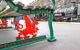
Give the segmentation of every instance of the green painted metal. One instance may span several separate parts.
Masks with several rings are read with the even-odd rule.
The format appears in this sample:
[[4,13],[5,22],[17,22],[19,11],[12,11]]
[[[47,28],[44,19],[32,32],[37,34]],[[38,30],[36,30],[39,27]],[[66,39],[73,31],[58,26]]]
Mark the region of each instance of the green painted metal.
[[49,16],[48,21],[50,32],[50,38],[47,40],[50,42],[52,42],[56,40],[54,34],[53,29],[52,22],[54,15],[54,11],[56,7],[55,4],[55,0],[52,0],[53,4],[53,11],[51,12],[49,12]]
[[[50,32],[50,38],[47,40],[50,42],[52,42],[56,40],[54,34],[52,24],[52,20],[54,15],[53,15],[55,8],[55,0],[52,0],[53,4],[53,9],[46,8],[45,10],[45,8],[37,9],[31,9],[33,10],[29,9],[21,9],[23,8],[19,5],[14,4],[12,1],[13,0],[5,0],[12,10],[16,11],[17,13],[24,14],[38,14],[47,13],[49,17],[48,21]],[[1,50],[8,50],[14,48],[20,47],[21,46],[30,44],[41,41],[46,39],[46,36],[41,36],[37,37],[34,37],[34,40],[33,38],[21,40],[18,40],[14,42],[6,43],[0,45],[3,45],[7,47],[0,49]]]
[[29,9],[23,9],[19,6],[21,5],[16,5],[11,1],[13,0],[5,0],[12,10],[13,10],[21,14],[39,14],[48,13],[49,11],[53,11],[53,9],[47,9],[49,8],[44,9],[46,8],[36,9],[31,9],[33,10]]
[[47,40],[50,42],[52,42],[56,40],[54,35],[52,23],[53,17],[53,13],[50,12],[49,15],[48,21],[50,32],[50,38]]
[[52,0],[53,4],[53,8],[54,7],[53,9],[43,9],[45,8],[39,9],[32,9],[34,10],[28,9],[23,9],[20,7],[18,6],[20,5],[16,5],[11,1],[13,0],[5,0],[10,7],[10,8],[19,13],[24,14],[39,14],[44,13],[48,13],[49,17],[48,23],[49,23],[50,34],[50,38],[49,41],[54,41],[55,38],[54,38],[52,25],[52,19],[54,11],[53,13],[54,9],[55,10],[55,0]]
[[15,5],[12,1],[14,0],[5,0],[12,10],[17,10],[17,8],[20,9],[16,6],[18,5]]
[[52,0],[53,6],[53,10],[57,9],[56,8],[56,4],[55,0]]
[[46,40],[46,36],[44,35],[42,36],[40,36],[28,39],[20,40],[19,40],[12,42],[1,44],[0,46],[4,46],[5,47],[0,49],[1,50],[7,50],[15,48],[22,46],[31,44],[37,42],[44,40]]
[[0,0],[1,3],[2,0]]
[[0,19],[4,18],[3,19],[15,18],[18,16],[5,16],[1,17],[0,15]]
[[9,29],[13,27],[11,27],[0,27],[0,29]]

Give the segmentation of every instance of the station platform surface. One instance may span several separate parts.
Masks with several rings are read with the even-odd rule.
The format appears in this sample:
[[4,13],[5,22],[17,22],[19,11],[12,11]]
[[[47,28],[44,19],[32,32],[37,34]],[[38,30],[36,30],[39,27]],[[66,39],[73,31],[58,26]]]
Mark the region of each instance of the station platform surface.
[[[13,50],[80,50],[80,24],[78,23],[79,24],[72,22],[73,23],[69,22],[71,23],[67,22],[53,22],[54,33],[57,40],[58,41],[53,42],[49,43],[51,42],[47,42],[47,40],[35,43],[30,45],[22,46],[18,48],[12,49]],[[0,33],[0,43],[4,43],[2,42],[6,43],[4,42],[15,41],[16,40],[15,37],[17,35],[17,31],[15,30],[10,30],[12,29],[8,30],[4,30],[6,29],[2,30],[1,28]],[[44,33],[48,34],[49,33],[48,28],[48,23],[46,22],[40,22],[40,26],[39,24],[40,29],[43,29],[38,32],[40,33]]]

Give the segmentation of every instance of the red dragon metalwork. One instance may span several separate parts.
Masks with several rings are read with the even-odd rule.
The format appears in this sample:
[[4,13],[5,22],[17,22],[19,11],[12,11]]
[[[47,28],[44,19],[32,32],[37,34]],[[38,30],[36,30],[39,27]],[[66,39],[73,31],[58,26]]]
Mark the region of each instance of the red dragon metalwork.
[[7,21],[4,19],[2,19],[0,25],[0,27],[9,27],[7,25]]
[[[35,26],[39,24],[38,23],[37,21],[33,19],[29,19],[28,16],[29,15],[22,15],[23,19],[24,19],[26,28],[22,30],[19,29],[22,29],[24,26],[22,24],[21,25],[15,17],[14,19],[14,23],[16,27],[16,30],[19,32],[17,38],[21,38],[19,39],[25,38],[29,38],[31,37],[27,34],[33,35],[31,36],[34,37],[38,34],[35,33],[38,31],[38,27]],[[23,36],[23,37],[20,36],[24,35]]]

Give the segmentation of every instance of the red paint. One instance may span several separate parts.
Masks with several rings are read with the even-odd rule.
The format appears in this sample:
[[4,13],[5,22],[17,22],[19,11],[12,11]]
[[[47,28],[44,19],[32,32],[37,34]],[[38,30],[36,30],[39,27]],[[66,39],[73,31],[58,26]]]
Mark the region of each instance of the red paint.
[[0,48],[1,49],[6,47],[1,45]]
[[[21,38],[19,39],[25,38],[29,38],[31,37],[27,34],[33,35],[31,36],[34,37],[38,34],[35,33],[38,31],[38,28],[35,26],[39,24],[38,23],[37,21],[33,19],[29,19],[28,16],[29,15],[22,15],[23,18],[25,22],[26,28],[22,30],[21,31],[19,26],[21,26],[22,29],[23,27],[23,25],[19,23],[17,19],[14,19],[14,23],[16,27],[16,30],[19,32],[17,38]],[[22,34],[24,37],[21,37]]]
[[0,25],[2,27],[7,27],[7,21],[4,19],[1,20],[2,23]]

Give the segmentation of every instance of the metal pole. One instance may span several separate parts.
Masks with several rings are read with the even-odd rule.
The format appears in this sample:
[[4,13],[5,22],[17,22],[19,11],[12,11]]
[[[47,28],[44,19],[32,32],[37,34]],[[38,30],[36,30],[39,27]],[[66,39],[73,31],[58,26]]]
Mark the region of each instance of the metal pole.
[[56,7],[56,3],[55,0],[52,0],[53,6],[54,11]]
[[53,13],[49,13],[49,14],[48,18],[49,16],[48,21],[50,32],[50,38],[47,40],[50,42],[52,42],[56,40],[54,35],[52,23],[53,17]]
[[53,13],[51,12],[48,13],[49,16],[47,17],[49,17],[48,20],[49,27],[50,31],[50,38],[47,40],[50,42],[52,42],[56,40],[53,32],[53,28],[52,24],[53,18],[54,15],[53,15],[55,8],[55,0],[52,0],[53,4]]
[[76,14],[77,17],[77,21],[78,19],[78,6],[79,0],[76,0],[77,8],[77,16]]
[[2,0],[0,0],[1,3]]

